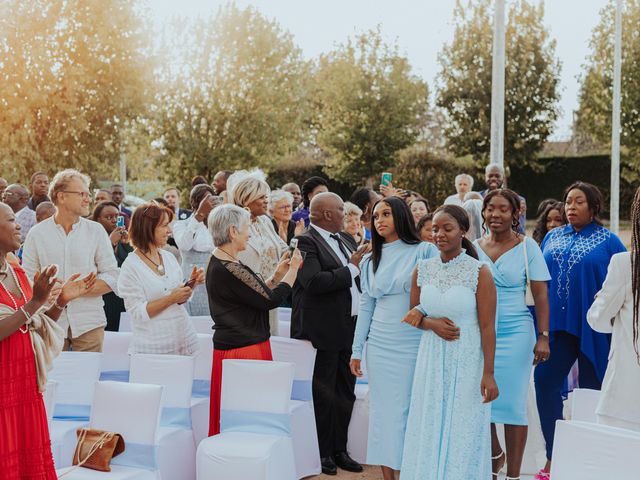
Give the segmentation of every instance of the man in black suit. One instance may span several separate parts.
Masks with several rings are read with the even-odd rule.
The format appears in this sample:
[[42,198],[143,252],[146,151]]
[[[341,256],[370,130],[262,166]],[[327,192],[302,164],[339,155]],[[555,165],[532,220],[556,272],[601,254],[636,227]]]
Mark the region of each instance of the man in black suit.
[[180,208],[180,192],[178,188],[174,187],[170,187],[165,190],[163,194],[163,198],[167,203],[169,207],[173,210],[175,215],[174,220],[184,220],[188,218],[192,215],[192,211],[187,209]]
[[291,333],[292,338],[310,340],[317,350],[313,379],[313,398],[323,474],[337,475],[337,467],[354,472],[362,472],[362,466],[350,458],[346,450],[348,428],[355,398],[354,392],[355,378],[350,371],[349,364],[359,299],[359,264],[365,250],[356,251],[356,243],[349,234],[342,232],[344,212],[343,202],[338,195],[328,192],[315,195],[310,204],[310,224],[308,229],[298,237],[298,248],[307,255],[294,285]]

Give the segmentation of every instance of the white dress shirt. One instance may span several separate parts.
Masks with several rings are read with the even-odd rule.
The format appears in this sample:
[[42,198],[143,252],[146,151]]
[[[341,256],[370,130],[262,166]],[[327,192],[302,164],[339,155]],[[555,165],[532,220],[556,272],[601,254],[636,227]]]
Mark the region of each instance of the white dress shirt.
[[172,227],[174,240],[180,250],[185,251],[194,250],[198,252],[207,252],[211,253],[214,249],[213,239],[208,229],[203,222],[199,221],[193,215],[185,220],[179,220],[174,223]]
[[[360,293],[355,282],[355,278],[359,276],[360,272],[359,268],[348,261],[340,249],[338,240],[331,238],[331,232],[325,230],[313,224],[309,225],[319,232],[322,237],[327,243],[341,261],[343,266],[347,266],[351,272],[352,282],[350,289],[351,291],[351,312],[352,316],[356,316],[358,313],[360,301]],[[343,241],[345,248],[349,249],[348,245]]]
[[20,233],[21,237],[21,241],[24,242],[28,233],[33,226],[37,223],[36,218],[36,213],[27,206],[15,213],[16,221],[21,227]]
[[597,415],[625,421],[635,425],[626,427],[636,429],[640,426],[640,409],[637,402],[640,397],[640,371],[633,343],[633,305],[631,259],[629,252],[622,252],[611,257],[606,278],[587,314],[587,320],[593,329],[602,333],[613,333],[612,338],[608,365],[602,385],[600,400],[596,410]]
[[184,305],[173,304],[154,317],[149,317],[147,310],[148,303],[167,295],[173,290],[183,284],[182,271],[175,257],[169,252],[159,250],[165,270],[165,275],[160,276],[155,272],[134,253],[130,254],[122,265],[118,285],[126,310],[130,316],[133,336],[129,348],[129,353],[192,355],[198,351],[197,335]]
[[[29,279],[33,280],[35,273],[52,264],[59,266],[57,277],[64,281],[76,272],[83,276],[96,271],[98,279],[106,282],[117,295],[117,282],[119,271],[111,243],[104,227],[96,222],[81,217],[68,234],[64,231],[63,227],[55,222],[53,216],[32,227],[25,242],[23,250],[23,267]],[[106,325],[106,319],[103,307],[104,303],[101,295],[81,297],[69,303],[60,316],[58,323],[65,331],[70,327],[73,339],[87,332]]]

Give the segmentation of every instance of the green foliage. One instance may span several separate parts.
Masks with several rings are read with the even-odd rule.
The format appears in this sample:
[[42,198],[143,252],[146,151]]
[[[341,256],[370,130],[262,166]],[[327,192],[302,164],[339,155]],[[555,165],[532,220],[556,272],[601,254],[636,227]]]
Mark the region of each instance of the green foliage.
[[[603,144],[610,145],[611,141],[612,120],[613,74],[615,17],[615,4],[609,3],[601,12],[599,24],[594,28],[590,42],[591,52],[583,68],[584,72],[581,79],[580,102],[578,117],[578,128],[580,132],[588,134]],[[640,22],[640,0],[627,0],[623,11],[622,24],[621,131],[621,139],[623,167],[623,176],[631,181],[637,181],[640,173],[640,34],[637,27]]]
[[193,175],[201,174],[210,179],[217,170],[259,167],[269,170],[277,158],[302,143],[305,120],[307,116],[306,97],[308,66],[290,34],[251,7],[242,10],[229,3],[213,17],[191,21],[176,19],[168,30],[161,49],[166,53],[160,75],[161,81],[154,106],[150,129],[159,154],[157,161],[165,176],[184,186]]
[[[560,64],[555,55],[555,41],[551,39],[543,24],[544,11],[542,4],[535,6],[526,0],[516,0],[509,8],[506,30],[505,103],[505,163],[536,165],[536,155],[542,148],[558,115],[559,83]],[[452,43],[443,47],[439,60],[441,66],[440,81],[437,96],[437,105],[446,111],[449,122],[445,130],[451,152],[458,156],[472,155],[475,160],[486,164],[490,150],[492,51],[493,23],[493,2],[489,0],[472,0],[465,5],[459,0],[455,9],[455,31]]]
[[0,169],[9,179],[25,181],[36,169],[51,172],[71,166],[81,169],[95,177],[103,173],[116,171],[123,139],[122,130],[131,126],[145,111],[151,72],[147,30],[140,11],[129,0],[35,0],[31,1],[5,0],[0,5],[0,133]]
[[400,152],[398,160],[393,170],[394,174],[393,182],[394,186],[415,191],[427,198],[432,206],[442,205],[446,197],[455,193],[455,176],[461,173],[467,173],[474,176],[477,164],[469,157],[456,159],[449,156],[432,152],[427,144],[419,143]]
[[408,60],[399,54],[397,46],[391,46],[384,43],[379,30],[373,30],[349,40],[332,51],[320,57],[314,81],[313,99],[316,111],[315,124],[317,146],[329,155],[325,169],[329,177],[358,185],[392,166],[397,152],[413,143],[424,128],[428,103],[426,83],[413,74]]

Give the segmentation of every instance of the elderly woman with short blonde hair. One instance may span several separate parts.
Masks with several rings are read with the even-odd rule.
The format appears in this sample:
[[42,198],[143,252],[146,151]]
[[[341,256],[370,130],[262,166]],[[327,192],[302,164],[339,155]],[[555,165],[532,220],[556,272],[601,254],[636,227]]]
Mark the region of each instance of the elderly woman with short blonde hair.
[[361,219],[363,212],[358,206],[350,202],[344,202],[344,211],[343,230],[353,236],[353,237],[358,245],[363,244],[365,239],[364,228],[362,224]]

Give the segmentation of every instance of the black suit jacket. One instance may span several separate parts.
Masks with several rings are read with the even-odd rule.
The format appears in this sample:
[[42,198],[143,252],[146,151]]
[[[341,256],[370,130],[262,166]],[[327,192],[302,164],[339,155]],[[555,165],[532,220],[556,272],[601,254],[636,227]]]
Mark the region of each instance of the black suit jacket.
[[[298,248],[306,254],[303,265],[298,274],[293,290],[291,337],[309,340],[319,350],[342,350],[352,346],[355,324],[351,315],[351,290],[352,279],[350,270],[347,266],[343,266],[341,261],[317,230],[310,226],[305,232],[298,236]],[[348,233],[340,232],[341,237],[352,252],[357,248],[355,240]]]

